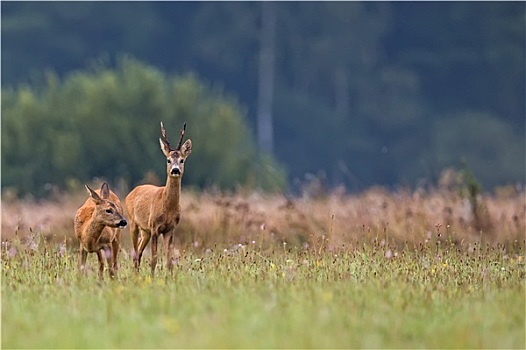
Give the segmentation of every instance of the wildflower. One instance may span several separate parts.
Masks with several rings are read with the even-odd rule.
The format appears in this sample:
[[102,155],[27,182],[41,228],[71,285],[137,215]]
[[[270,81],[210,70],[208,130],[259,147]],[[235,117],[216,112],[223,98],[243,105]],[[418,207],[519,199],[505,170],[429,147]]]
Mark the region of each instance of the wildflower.
[[447,261],[443,263],[443,267],[446,268],[448,265]]
[[151,276],[147,276],[143,279],[141,287],[143,288],[151,284],[152,282]]
[[163,316],[161,319],[161,324],[163,329],[168,332],[174,334],[178,332],[180,328],[178,321],[175,319],[167,316]]
[[386,251],[385,255],[387,259],[390,259],[392,256],[393,255],[391,249],[390,249]]
[[253,239],[252,244],[255,244],[257,242],[254,240]]
[[115,289],[115,293],[118,295],[120,295],[124,289],[125,288],[121,285],[120,285]]
[[429,266],[429,262],[427,258],[423,257],[422,260],[423,264],[426,269],[429,268],[430,264]]
[[59,252],[59,256],[62,257],[65,255],[66,251],[66,245],[64,242],[60,247]]
[[12,258],[13,257],[17,255],[17,250],[15,246],[11,246],[8,251],[8,256]]
[[327,303],[331,301],[333,297],[332,293],[327,291],[322,294],[322,299],[324,303]]
[[29,242],[28,247],[30,250],[37,251],[38,249],[38,244],[34,241],[33,240]]

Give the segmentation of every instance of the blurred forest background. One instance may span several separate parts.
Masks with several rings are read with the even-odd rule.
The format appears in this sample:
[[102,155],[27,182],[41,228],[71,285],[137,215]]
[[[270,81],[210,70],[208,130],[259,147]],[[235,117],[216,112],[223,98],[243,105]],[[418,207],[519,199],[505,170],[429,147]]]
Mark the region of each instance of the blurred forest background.
[[9,2],[1,1],[2,150],[2,187],[21,195],[46,196],[54,185],[61,188],[75,187],[98,176],[130,187],[144,181],[164,182],[164,159],[158,145],[159,123],[162,119],[171,138],[176,140],[183,121],[188,121],[187,135],[195,144],[183,182],[188,186],[232,189],[238,187],[295,190],[312,177],[321,180],[328,188],[343,184],[352,193],[376,184],[389,187],[436,182],[445,167],[460,168],[464,160],[485,188],[525,182],[525,2]]

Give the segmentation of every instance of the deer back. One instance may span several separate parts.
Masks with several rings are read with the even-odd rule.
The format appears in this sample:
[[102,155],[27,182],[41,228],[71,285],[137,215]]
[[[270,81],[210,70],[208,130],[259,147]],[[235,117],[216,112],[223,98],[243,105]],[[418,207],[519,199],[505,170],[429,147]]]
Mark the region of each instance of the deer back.
[[164,210],[162,204],[162,195],[164,187],[156,186],[147,184],[138,186],[129,193],[125,200],[126,209],[129,219],[137,224],[141,228],[146,230],[150,229],[152,222],[156,220],[156,217],[161,216]]

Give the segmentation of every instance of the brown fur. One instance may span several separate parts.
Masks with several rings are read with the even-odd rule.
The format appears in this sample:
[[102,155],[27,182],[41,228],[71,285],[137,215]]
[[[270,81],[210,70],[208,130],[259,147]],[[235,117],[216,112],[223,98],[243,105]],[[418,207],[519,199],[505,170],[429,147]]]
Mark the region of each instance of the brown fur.
[[[167,268],[172,271],[173,234],[175,227],[179,222],[181,215],[180,199],[181,191],[181,181],[184,171],[184,162],[191,152],[192,144],[190,138],[178,149],[172,149],[166,137],[161,123],[161,128],[163,136],[160,140],[161,148],[167,159],[167,178],[165,186],[141,185],[132,190],[124,200],[130,223],[130,232],[135,254],[134,259],[134,267],[138,270],[145,247],[152,239],[151,250],[152,254],[151,271],[153,276],[157,262],[157,245],[159,235],[164,235]],[[180,145],[184,134],[182,130]]]
[[110,277],[113,277],[117,269],[117,258],[120,242],[120,232],[119,227],[127,225],[122,215],[123,211],[122,205],[118,197],[111,191],[105,182],[99,190],[94,191],[86,185],[87,192],[90,196],[81,207],[77,210],[74,222],[74,230],[80,242],[80,269],[84,270],[88,253],[96,253],[99,261],[99,276],[102,277],[104,268],[103,255],[103,251],[106,256],[108,264]]

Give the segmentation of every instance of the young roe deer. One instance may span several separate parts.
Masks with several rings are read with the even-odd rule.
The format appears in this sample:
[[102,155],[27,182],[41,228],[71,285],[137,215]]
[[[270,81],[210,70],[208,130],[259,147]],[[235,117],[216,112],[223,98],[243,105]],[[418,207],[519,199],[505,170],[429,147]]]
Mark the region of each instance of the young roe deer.
[[88,253],[96,252],[99,263],[99,277],[102,278],[104,269],[103,253],[108,263],[110,277],[114,277],[117,267],[117,257],[120,240],[120,233],[119,228],[128,225],[122,216],[123,210],[121,203],[117,196],[110,190],[107,183],[103,183],[100,190],[95,191],[85,184],[89,197],[85,202],[77,211],[74,221],[74,230],[80,242],[80,259],[79,266],[81,271],[85,271],[85,266]]
[[[173,148],[168,140],[162,121],[161,130],[160,147],[166,157],[167,164],[166,168],[167,178],[165,186],[156,186],[148,184],[138,186],[129,193],[125,200],[125,204],[130,223],[130,230],[132,242],[134,249],[134,265],[138,272],[144,249],[151,238],[151,272],[154,276],[157,260],[157,248],[159,234],[164,236],[167,269],[171,272],[173,268],[172,257],[174,228],[179,222],[181,215],[180,199],[181,193],[181,184],[186,158],[191,154],[192,144],[190,138],[182,144],[186,128],[186,122],[180,133],[180,137],[177,147]],[[141,234],[139,240],[139,230]]]

